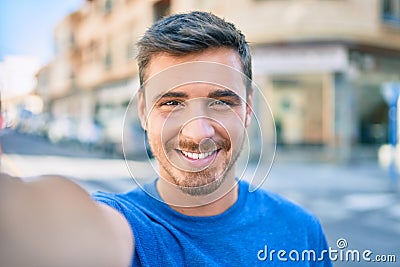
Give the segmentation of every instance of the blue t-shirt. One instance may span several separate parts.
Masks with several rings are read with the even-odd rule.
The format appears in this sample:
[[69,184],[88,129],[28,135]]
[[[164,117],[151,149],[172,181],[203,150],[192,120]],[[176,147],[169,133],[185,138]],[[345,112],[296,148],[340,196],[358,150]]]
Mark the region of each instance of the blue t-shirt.
[[[186,216],[174,210],[164,203],[150,196],[139,188],[123,194],[113,194],[98,192],[92,196],[95,200],[113,207],[125,216],[132,228],[135,241],[135,247],[132,266],[272,266],[332,266],[327,253],[328,249],[325,237],[318,221],[315,217],[298,206],[273,193],[260,189],[254,192],[248,192],[248,183],[240,180],[238,198],[235,204],[223,213],[215,216],[204,217]],[[145,186],[145,190],[159,196],[154,182]]]

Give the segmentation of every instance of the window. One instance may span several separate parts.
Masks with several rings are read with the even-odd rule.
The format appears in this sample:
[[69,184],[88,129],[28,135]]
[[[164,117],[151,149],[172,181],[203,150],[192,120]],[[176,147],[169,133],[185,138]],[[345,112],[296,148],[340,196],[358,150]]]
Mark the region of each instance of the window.
[[104,6],[104,13],[107,14],[111,12],[113,5],[113,1],[111,0],[106,0]]
[[387,24],[394,25],[400,27],[400,1],[398,0],[382,0],[382,18],[384,23]]
[[76,45],[75,36],[72,31],[69,36],[69,44],[71,48],[75,48]]
[[155,22],[165,16],[170,14],[170,0],[159,0],[161,1],[157,1],[153,6],[153,16]]
[[107,51],[107,52],[104,59],[104,64],[106,69],[110,69],[112,66],[112,56],[110,51]]

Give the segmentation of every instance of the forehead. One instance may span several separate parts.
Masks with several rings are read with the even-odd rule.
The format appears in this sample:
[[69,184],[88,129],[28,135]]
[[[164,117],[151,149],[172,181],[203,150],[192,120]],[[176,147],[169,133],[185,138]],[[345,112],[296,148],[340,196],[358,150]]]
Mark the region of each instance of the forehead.
[[158,73],[162,72],[162,71],[177,65],[184,63],[198,61],[202,61],[213,62],[225,65],[237,70],[238,72],[242,72],[242,68],[240,58],[237,52],[230,48],[211,48],[198,53],[193,53],[183,56],[175,56],[164,53],[155,54],[151,58],[146,68],[145,75],[145,81]]
[[173,90],[189,88],[200,88],[200,86],[184,86],[191,84],[208,84],[207,88],[225,88],[234,92],[240,96],[245,97],[245,76],[242,72],[242,67],[239,55],[235,50],[228,48],[212,48],[199,53],[190,54],[183,56],[173,56],[166,54],[157,54],[152,57],[147,67],[144,86],[147,100],[154,99],[157,95],[161,95],[169,91]]

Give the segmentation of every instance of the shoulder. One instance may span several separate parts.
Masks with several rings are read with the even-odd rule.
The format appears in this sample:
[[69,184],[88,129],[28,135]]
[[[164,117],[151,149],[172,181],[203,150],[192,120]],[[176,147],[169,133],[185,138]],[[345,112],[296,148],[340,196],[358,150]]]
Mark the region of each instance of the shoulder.
[[[300,222],[303,224],[307,224],[310,226],[319,228],[319,222],[315,215],[303,207],[296,203],[278,194],[265,189],[260,188],[253,192],[247,192],[247,205],[250,206],[254,213],[257,213],[266,216],[272,216],[278,220],[285,220],[295,222]],[[240,190],[249,190],[249,185],[246,181],[241,181]]]
[[124,215],[132,224],[136,221],[140,221],[147,220],[148,218],[156,216],[156,212],[162,204],[160,202],[157,198],[158,197],[155,185],[155,181],[135,188],[129,191],[122,193],[114,193],[96,192],[92,195],[92,199],[99,203],[104,204],[110,206]]
[[137,204],[146,201],[146,193],[140,188],[135,188],[131,190],[123,193],[110,193],[106,192],[98,191],[92,194],[92,199],[100,203],[105,204],[112,207],[117,210],[122,211],[125,209],[132,209],[132,205],[137,206]]
[[[314,248],[323,249],[327,247],[326,238],[319,220],[314,214],[297,204],[280,195],[264,189],[259,189],[255,191],[247,194],[247,200],[245,206],[247,217],[252,219],[254,223],[258,225],[257,229],[261,232],[265,232],[276,237],[276,240],[280,240],[289,244],[295,244],[306,249],[308,245]],[[242,182],[241,186],[242,190],[248,190],[248,183]]]

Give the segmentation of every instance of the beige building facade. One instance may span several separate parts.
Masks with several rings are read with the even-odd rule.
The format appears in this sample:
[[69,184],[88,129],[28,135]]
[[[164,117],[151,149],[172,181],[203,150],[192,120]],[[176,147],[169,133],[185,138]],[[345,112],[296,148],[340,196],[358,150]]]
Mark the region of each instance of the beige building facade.
[[[327,159],[350,160],[354,155],[352,148],[359,145],[373,147],[387,140],[387,106],[380,93],[382,84],[389,81],[400,82],[400,3],[395,0],[349,0],[345,1],[299,0],[243,0],[239,1],[219,0],[163,0],[159,1],[119,0],[87,0],[81,9],[65,18],[55,29],[55,39],[57,50],[56,58],[38,74],[38,80],[44,72],[48,81],[40,91],[45,92],[49,110],[55,116],[67,114],[82,124],[95,119],[110,131],[109,135],[117,138],[115,125],[122,124],[121,120],[131,97],[137,89],[138,83],[134,44],[154,21],[166,14],[196,10],[210,11],[233,22],[244,32],[252,48],[254,72],[254,79],[259,88],[259,93],[266,97],[274,116],[276,125],[276,137],[279,145],[285,147],[296,147],[313,146],[324,152]],[[261,142],[270,135],[259,136],[258,129],[251,129],[252,139]],[[255,103],[255,110],[265,103]],[[133,114],[132,125],[138,122]]]

